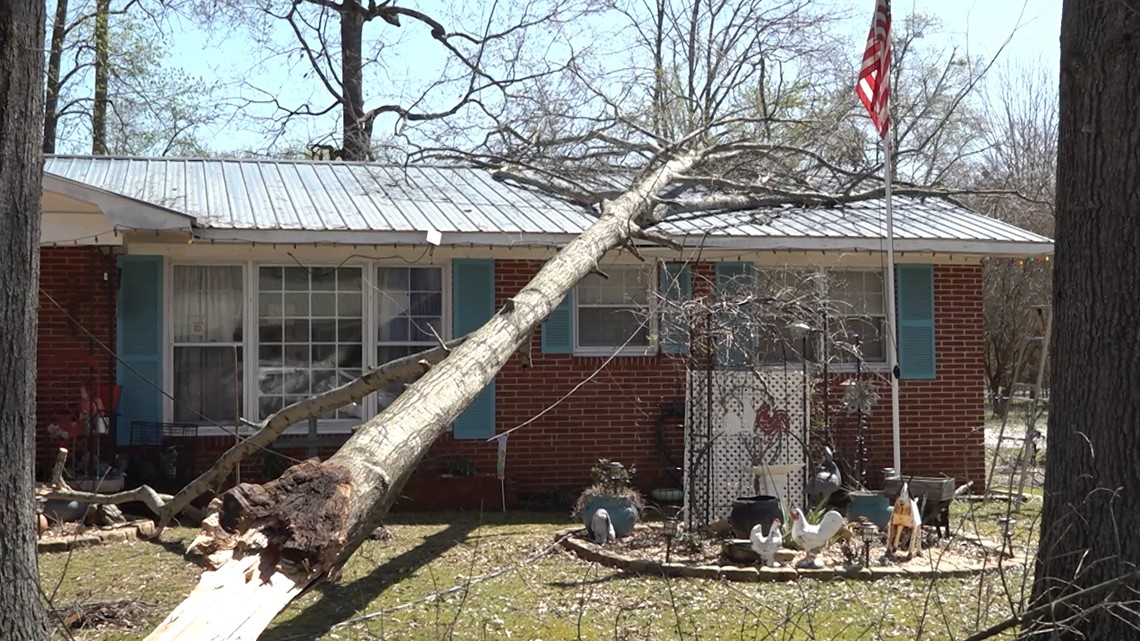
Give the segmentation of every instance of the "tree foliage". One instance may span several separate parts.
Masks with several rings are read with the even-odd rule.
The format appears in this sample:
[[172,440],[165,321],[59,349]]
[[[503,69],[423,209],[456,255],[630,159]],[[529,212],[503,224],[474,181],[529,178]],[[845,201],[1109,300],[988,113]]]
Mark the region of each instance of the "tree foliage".
[[[111,3],[92,0],[57,0],[47,38],[48,60],[44,146],[45,152],[86,150],[115,155],[203,155],[209,152],[205,141],[208,127],[227,117],[219,96],[221,84],[193,77],[172,65],[168,50],[173,46],[163,12],[174,10],[133,0]],[[106,35],[99,33],[105,17]]]

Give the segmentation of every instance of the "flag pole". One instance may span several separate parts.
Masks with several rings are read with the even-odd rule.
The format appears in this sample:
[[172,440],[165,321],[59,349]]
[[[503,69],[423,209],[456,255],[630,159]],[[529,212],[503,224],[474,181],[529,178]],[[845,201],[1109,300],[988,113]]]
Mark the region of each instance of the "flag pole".
[[886,297],[887,301],[887,359],[890,370],[893,450],[893,459],[894,469],[898,475],[902,475],[901,460],[899,383],[899,369],[897,359],[897,324],[895,294],[895,271],[892,202],[892,169],[890,134],[882,137],[884,154],[885,206],[887,249]]

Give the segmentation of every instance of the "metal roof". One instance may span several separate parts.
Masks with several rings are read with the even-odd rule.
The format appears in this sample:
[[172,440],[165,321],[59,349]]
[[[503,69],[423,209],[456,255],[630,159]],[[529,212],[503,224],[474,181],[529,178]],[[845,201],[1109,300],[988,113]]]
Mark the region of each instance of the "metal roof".
[[[378,164],[306,161],[50,156],[45,159],[45,173],[192,216],[201,236],[222,239],[279,242],[422,243],[429,229],[443,233],[442,244],[484,243],[493,245],[568,238],[579,233],[596,218],[590,210],[528,188],[495,180],[488,171],[470,167],[423,165],[399,166]],[[659,230],[686,239],[688,244],[739,249],[881,249],[885,232],[883,201],[868,201],[836,207],[810,209],[790,207],[712,215],[697,219],[668,221]],[[902,250],[1021,255],[1053,251],[1051,240],[937,198],[895,198],[893,203],[895,247]]]

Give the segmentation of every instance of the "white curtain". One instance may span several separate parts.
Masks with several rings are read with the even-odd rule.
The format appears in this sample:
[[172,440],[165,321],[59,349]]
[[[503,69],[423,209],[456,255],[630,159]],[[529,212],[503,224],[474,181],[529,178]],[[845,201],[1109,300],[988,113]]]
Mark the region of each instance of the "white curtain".
[[242,409],[242,356],[243,276],[241,266],[175,266],[172,281],[172,310],[174,333],[174,418],[177,422],[234,424]]
[[174,318],[174,343],[226,343],[241,342],[242,314],[243,301],[242,292],[242,268],[238,266],[175,266],[173,276],[172,314]]

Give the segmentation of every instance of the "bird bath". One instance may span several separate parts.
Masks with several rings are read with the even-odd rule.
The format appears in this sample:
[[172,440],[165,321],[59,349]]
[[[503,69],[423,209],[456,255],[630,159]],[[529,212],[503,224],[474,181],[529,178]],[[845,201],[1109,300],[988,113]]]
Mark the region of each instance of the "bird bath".
[[753,473],[759,480],[759,493],[779,497],[783,499],[787,489],[788,476],[799,471],[804,467],[803,462],[794,464],[774,465],[756,465],[751,468]]

